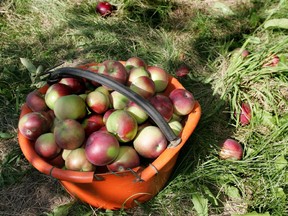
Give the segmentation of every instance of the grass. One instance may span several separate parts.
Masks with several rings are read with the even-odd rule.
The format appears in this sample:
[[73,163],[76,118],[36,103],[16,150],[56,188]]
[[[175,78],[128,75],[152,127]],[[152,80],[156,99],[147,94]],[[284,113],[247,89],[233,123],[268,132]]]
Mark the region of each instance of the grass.
[[[60,1],[20,0],[5,0],[0,2],[0,26],[1,30],[0,75],[0,138],[0,172],[0,215],[160,215],[245,215],[287,215],[287,142],[287,104],[288,99],[287,64],[287,28],[264,28],[265,19],[285,18],[288,8],[286,1],[244,1],[240,4],[236,1],[192,1],[179,0],[169,1],[164,0],[150,1],[127,0],[111,1],[119,9],[110,17],[104,19],[96,15],[94,11],[95,1],[87,0]],[[125,60],[131,56],[139,56],[152,65],[159,65],[174,76],[178,67],[183,64],[188,65],[191,71],[187,78],[178,78],[184,86],[192,92],[201,105],[203,112],[199,125],[180,153],[174,172],[166,186],[159,194],[150,201],[134,209],[115,211],[100,210],[74,200],[64,191],[56,180],[41,174],[28,164],[19,149],[16,136],[18,117],[26,95],[35,88],[32,74],[20,63],[20,58],[27,58],[37,67],[41,65],[45,69],[63,61],[67,64],[75,64],[87,61],[100,62],[107,59]],[[241,142],[244,148],[244,158],[239,161],[230,161],[220,160],[218,156],[219,144],[229,136]],[[239,124],[239,119],[235,118],[234,111],[239,112],[241,101],[248,102],[252,108],[253,114],[251,123],[244,127]],[[263,67],[263,64],[269,62],[271,54],[277,54],[280,58],[280,63],[275,67]],[[239,47],[249,50],[250,54],[245,59],[233,50]]]

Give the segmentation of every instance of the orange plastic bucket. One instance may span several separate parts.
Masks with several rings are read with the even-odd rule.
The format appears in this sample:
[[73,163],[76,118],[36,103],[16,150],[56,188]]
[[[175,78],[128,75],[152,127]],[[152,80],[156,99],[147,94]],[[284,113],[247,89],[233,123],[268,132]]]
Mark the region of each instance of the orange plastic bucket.
[[[177,159],[179,152],[193,132],[199,121],[201,114],[201,109],[200,105],[197,101],[194,109],[187,117],[184,128],[180,135],[182,141],[176,147],[169,146],[162,154],[146,167],[138,167],[134,169],[121,172],[113,173],[108,172],[104,173],[82,172],[60,169],[50,164],[40,157],[35,151],[33,147],[34,143],[26,138],[18,131],[18,138],[20,147],[27,160],[39,171],[45,174],[53,177],[59,180],[62,185],[70,195],[78,199],[95,207],[99,208],[115,210],[121,208],[125,209],[134,207],[141,203],[148,201],[152,198],[164,187],[170,176]],[[169,84],[165,92],[167,96],[174,88],[184,88],[176,78],[169,76]],[[21,111],[20,118],[25,114],[32,111],[24,104]],[[47,85],[38,90],[45,93],[48,87]]]

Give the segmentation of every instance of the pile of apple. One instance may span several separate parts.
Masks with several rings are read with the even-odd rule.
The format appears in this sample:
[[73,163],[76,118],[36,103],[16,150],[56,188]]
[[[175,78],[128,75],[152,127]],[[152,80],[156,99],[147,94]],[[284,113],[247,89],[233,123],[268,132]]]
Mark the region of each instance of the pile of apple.
[[[154,160],[167,148],[168,141],[162,132],[141,107],[120,93],[96,82],[73,77],[68,77],[48,86],[46,93],[41,93],[38,89],[27,94],[26,105],[32,110],[19,119],[18,127],[21,134],[33,143],[35,152],[48,162],[55,166],[76,171],[95,171],[96,167],[101,167],[109,171],[121,171],[141,166],[141,159]],[[195,103],[192,93],[184,89],[175,89],[167,95],[163,94],[169,83],[169,75],[161,68],[157,66],[148,66],[141,58],[131,57],[125,62],[107,60],[99,64],[82,66],[82,68],[107,76],[125,85],[151,103],[164,118],[177,136],[181,133],[184,124],[182,120],[193,110]]]

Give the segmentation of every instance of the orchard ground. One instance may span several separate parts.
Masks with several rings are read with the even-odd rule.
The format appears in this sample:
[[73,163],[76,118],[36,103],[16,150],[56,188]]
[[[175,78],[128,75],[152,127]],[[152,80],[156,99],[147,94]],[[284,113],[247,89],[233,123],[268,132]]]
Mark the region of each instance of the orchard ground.
[[[287,172],[288,120],[287,109],[288,105],[287,20],[288,5],[287,1],[233,0],[206,0],[202,1],[170,0],[127,0],[109,1],[118,8],[110,17],[103,18],[94,12],[97,1],[87,0],[60,1],[20,0],[3,0],[0,4],[0,26],[1,30],[0,77],[0,215],[173,215],[288,215],[287,190],[288,177]],[[132,56],[139,56],[151,65],[158,65],[174,76],[178,68],[184,65],[188,66],[190,72],[186,77],[178,78],[185,88],[192,92],[201,105],[203,114],[196,130],[180,153],[177,164],[169,181],[164,189],[149,202],[130,210],[108,211],[94,208],[71,198],[56,180],[40,173],[27,162],[19,148],[17,137],[17,126],[20,110],[27,94],[42,84],[35,72],[37,67],[46,69],[63,62],[63,66],[72,66],[87,62],[101,62],[107,59],[125,60]],[[218,144],[228,138],[236,139],[243,145],[244,151],[243,159],[239,161],[220,160]],[[234,110],[238,111],[242,101],[248,102],[252,108],[252,119],[249,125],[241,126],[234,114]],[[250,52],[246,59],[233,50],[242,47]],[[26,68],[22,63],[24,58],[30,60],[35,67]],[[273,60],[276,55],[280,62],[274,65]]]

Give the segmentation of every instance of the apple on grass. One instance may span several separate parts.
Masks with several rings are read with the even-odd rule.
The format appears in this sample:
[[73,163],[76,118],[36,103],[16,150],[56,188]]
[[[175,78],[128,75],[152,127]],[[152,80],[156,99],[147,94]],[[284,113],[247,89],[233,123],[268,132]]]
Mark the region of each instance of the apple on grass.
[[153,159],[157,158],[167,147],[167,140],[166,138],[160,129],[156,126],[148,126],[143,128],[143,129],[139,131],[133,142],[133,145],[138,154],[146,158]]
[[107,165],[111,163],[115,160],[119,153],[120,147],[119,143],[115,136],[107,132],[100,131],[96,131],[89,136],[86,142],[85,149],[85,153],[88,160],[93,164],[97,166],[103,166]]
[[221,159],[226,160],[241,160],[243,155],[243,149],[240,143],[233,139],[227,139],[222,143],[220,145],[220,150],[219,155]]
[[130,86],[130,89],[139,95],[146,99],[152,97],[155,93],[155,84],[151,78],[146,76],[141,76],[135,79],[134,79]]
[[130,146],[120,146],[119,153],[115,160],[111,163],[107,165],[108,170],[114,172],[116,172],[125,171],[125,170],[134,168],[140,165],[140,158],[138,154],[134,148]]
[[138,127],[137,121],[136,120],[128,111],[124,110],[116,110],[110,114],[106,122],[106,127],[108,131],[114,135],[121,142],[128,142],[132,140],[133,140],[136,135]]
[[60,83],[54,83],[56,84],[52,84],[47,90],[45,96],[45,102],[50,109],[53,110],[54,110],[54,107],[56,100],[63,96],[72,94],[72,91],[70,87],[64,84]]
[[149,71],[151,79],[152,79],[155,84],[155,91],[157,92],[161,92],[165,90],[168,85],[169,81],[169,78],[167,72],[163,69],[159,67],[155,66],[148,66],[147,70]]
[[171,100],[173,105],[174,113],[182,116],[187,115],[192,111],[194,107],[196,102],[192,93],[185,89],[174,89],[174,90],[170,92],[169,97]]

